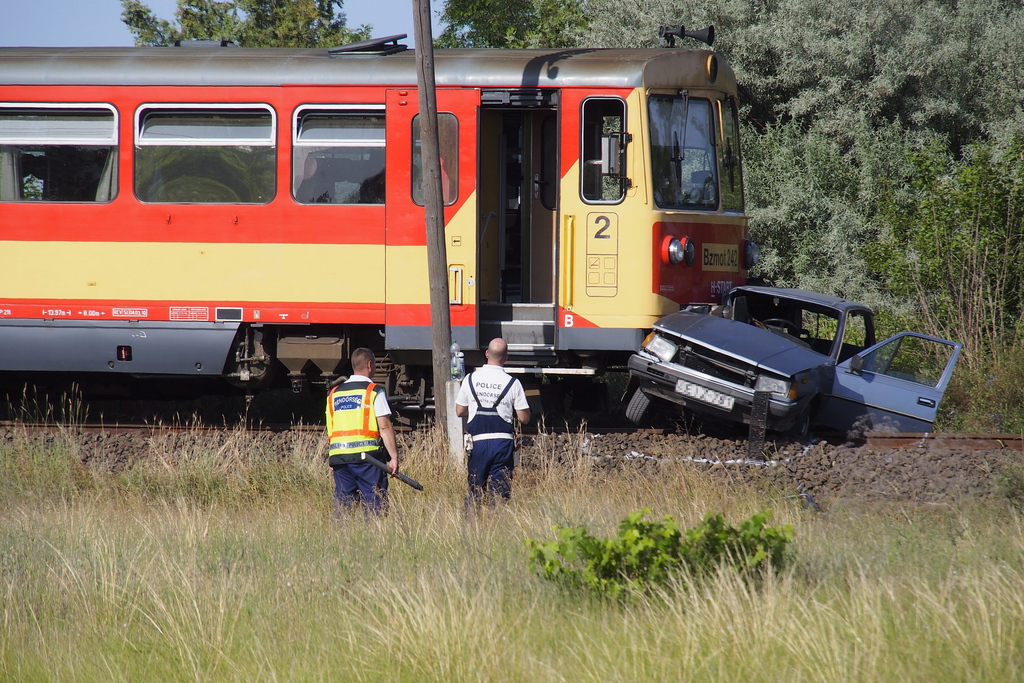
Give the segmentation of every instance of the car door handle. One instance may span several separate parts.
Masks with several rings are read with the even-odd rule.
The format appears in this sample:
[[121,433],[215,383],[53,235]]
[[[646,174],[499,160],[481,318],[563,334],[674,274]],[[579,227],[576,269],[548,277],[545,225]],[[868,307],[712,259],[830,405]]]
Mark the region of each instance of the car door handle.
[[936,406],[935,400],[923,397],[918,397],[917,402],[918,404],[926,407],[933,408]]

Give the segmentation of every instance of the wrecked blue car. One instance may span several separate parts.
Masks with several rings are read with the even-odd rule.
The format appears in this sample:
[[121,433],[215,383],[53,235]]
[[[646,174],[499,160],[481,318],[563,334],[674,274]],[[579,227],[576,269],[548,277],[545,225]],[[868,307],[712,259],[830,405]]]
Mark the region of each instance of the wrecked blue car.
[[736,423],[750,423],[759,399],[767,429],[801,435],[811,430],[853,432],[930,432],[939,406],[961,349],[958,343],[908,331],[876,344],[873,313],[867,306],[837,297],[796,289],[744,285],[731,291],[719,307],[689,308],[662,318],[629,361],[630,383],[626,393],[628,418],[639,424],[655,401],[701,416]]

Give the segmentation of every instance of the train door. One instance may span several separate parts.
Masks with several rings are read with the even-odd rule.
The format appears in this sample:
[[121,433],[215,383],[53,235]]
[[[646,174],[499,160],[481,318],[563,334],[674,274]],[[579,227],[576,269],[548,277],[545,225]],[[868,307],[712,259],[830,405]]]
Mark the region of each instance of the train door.
[[558,117],[555,91],[487,91],[483,92],[480,119],[480,163],[478,185],[478,213],[480,327],[481,343],[500,335],[508,341],[512,355],[542,361],[544,356],[554,356],[556,305],[556,236],[558,192]]
[[[426,251],[426,238],[419,125],[418,92],[414,89],[391,89],[386,93],[386,217],[385,246],[385,348],[399,350],[431,350],[431,323]],[[480,100],[479,89],[437,89],[439,140],[444,201],[445,237],[452,336],[464,348],[477,348],[479,344],[477,321],[478,281],[476,228],[477,198],[474,185],[477,173],[477,113]]]

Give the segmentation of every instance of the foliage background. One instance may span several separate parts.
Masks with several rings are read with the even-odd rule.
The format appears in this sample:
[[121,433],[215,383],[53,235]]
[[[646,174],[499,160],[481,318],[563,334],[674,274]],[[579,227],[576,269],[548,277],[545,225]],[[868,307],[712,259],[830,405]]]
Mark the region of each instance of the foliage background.
[[370,38],[370,27],[362,26],[355,30],[347,28],[342,0],[179,0],[173,22],[159,17],[141,0],[122,0],[122,20],[136,37],[136,45],[167,45],[179,40],[205,40],[230,41],[241,47],[331,47]]

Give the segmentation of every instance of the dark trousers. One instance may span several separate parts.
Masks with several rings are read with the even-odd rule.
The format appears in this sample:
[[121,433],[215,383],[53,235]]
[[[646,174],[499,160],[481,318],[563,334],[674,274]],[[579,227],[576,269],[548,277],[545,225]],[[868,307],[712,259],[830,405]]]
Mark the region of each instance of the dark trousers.
[[482,503],[485,489],[493,506],[500,499],[508,501],[511,493],[511,483],[514,461],[515,442],[511,439],[487,439],[474,442],[468,462],[468,495],[466,499],[466,505]]
[[379,514],[386,511],[387,501],[388,477],[384,472],[369,463],[361,462],[334,466],[333,473],[335,488],[334,498],[338,507],[350,508],[361,503],[366,513]]

